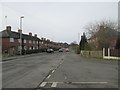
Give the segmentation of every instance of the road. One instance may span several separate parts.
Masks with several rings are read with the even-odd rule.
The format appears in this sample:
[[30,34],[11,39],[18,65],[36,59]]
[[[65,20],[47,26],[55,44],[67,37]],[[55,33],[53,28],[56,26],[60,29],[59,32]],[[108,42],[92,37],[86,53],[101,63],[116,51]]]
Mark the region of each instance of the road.
[[35,54],[37,55],[21,58],[15,59],[10,61],[6,61],[2,63],[2,68],[3,78],[2,82],[3,84],[3,88],[52,88],[50,87],[57,88],[117,88],[118,86],[118,62],[116,61],[98,59],[88,58],[84,58],[79,55],[78,55],[73,52],[54,52],[56,53],[51,53]]

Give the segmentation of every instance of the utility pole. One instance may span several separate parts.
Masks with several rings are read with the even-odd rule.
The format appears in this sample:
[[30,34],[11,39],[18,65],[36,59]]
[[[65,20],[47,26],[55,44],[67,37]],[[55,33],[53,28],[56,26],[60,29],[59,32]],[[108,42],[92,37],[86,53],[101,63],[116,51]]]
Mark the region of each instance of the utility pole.
[[[22,55],[22,32],[20,32],[20,55]],[[21,16],[20,19],[20,30],[22,30],[22,20],[24,17],[25,16]]]
[[5,16],[5,29],[7,25],[7,16]]
[[80,38],[80,33],[78,33],[78,44],[79,46]]

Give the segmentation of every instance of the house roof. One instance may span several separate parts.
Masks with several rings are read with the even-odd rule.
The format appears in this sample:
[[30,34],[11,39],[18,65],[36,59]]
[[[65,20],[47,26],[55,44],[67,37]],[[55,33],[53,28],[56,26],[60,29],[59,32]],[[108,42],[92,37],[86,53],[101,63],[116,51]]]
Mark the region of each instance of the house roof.
[[[0,32],[1,33],[0,37],[5,38],[14,38],[19,39],[20,38],[20,34],[21,33],[12,31],[6,30],[2,30],[4,31]],[[36,40],[36,41],[40,40],[38,37],[32,36],[26,34],[22,34],[22,39],[31,40]]]

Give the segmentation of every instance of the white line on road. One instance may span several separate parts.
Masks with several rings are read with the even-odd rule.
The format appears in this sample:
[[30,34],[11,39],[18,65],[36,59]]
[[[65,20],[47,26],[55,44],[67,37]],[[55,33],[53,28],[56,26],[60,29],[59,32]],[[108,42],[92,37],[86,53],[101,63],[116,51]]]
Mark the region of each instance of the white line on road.
[[41,83],[40,87],[44,87],[47,83],[48,82],[42,82],[42,85]]
[[45,79],[49,79],[51,76],[52,75],[47,75],[49,76]]
[[107,84],[109,82],[71,82],[76,84],[78,83],[79,84]]
[[53,82],[51,86],[52,87],[57,87],[57,83],[59,82]]
[[[68,83],[69,84],[69,82],[41,82],[43,83],[39,86],[41,87],[45,87],[47,83],[51,83],[52,84],[51,87],[57,87],[57,84],[61,84]],[[75,84],[107,84],[109,82],[70,82],[70,83]]]
[[51,72],[54,73],[56,71],[54,70]]
[[[108,82],[70,82],[74,84],[107,84]],[[57,83],[58,84],[58,83],[67,83],[67,82],[48,82],[48,83]],[[68,82],[69,83],[69,82]]]
[[50,70],[53,70],[53,68],[50,68]]

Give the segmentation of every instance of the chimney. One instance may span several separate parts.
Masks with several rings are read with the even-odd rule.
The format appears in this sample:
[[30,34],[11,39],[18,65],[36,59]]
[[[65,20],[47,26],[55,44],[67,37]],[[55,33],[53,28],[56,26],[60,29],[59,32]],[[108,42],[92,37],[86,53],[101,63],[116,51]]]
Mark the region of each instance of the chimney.
[[6,30],[11,31],[11,26],[6,26]]
[[20,29],[19,28],[18,33],[22,33],[22,30]]
[[32,36],[32,33],[30,31],[29,35]]
[[37,34],[34,34],[34,37],[37,37]]

